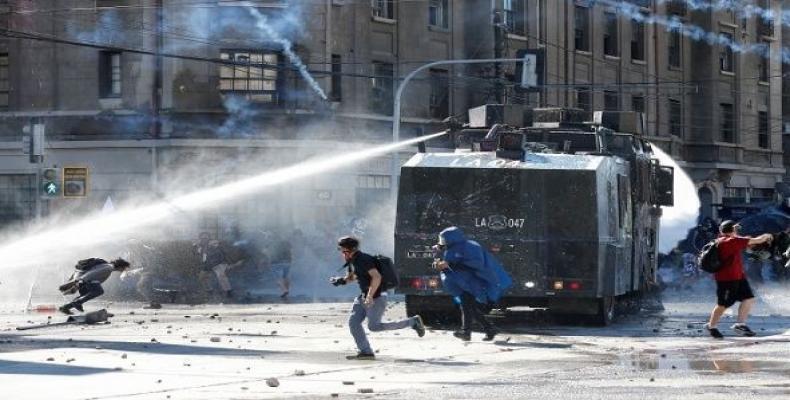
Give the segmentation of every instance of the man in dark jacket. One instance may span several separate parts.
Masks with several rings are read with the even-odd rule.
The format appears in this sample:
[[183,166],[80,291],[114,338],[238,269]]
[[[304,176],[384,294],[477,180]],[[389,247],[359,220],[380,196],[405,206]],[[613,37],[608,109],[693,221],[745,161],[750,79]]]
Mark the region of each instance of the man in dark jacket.
[[83,260],[77,264],[76,269],[70,281],[60,286],[60,290],[65,294],[71,294],[78,291],[80,296],[58,308],[65,314],[71,314],[71,309],[74,308],[81,312],[85,311],[81,305],[88,301],[102,295],[104,291],[101,284],[109,278],[113,271],[121,272],[129,268],[130,264],[121,258],[108,262],[102,259],[95,258]]
[[355,298],[349,319],[349,328],[359,351],[356,355],[346,356],[350,360],[374,360],[375,356],[361,323],[367,318],[370,331],[380,331],[413,328],[421,338],[425,333],[425,328],[420,316],[414,316],[400,321],[385,323],[381,321],[386,308],[387,300],[387,293],[382,291],[382,277],[374,257],[359,250],[359,240],[353,237],[343,237],[338,242],[338,249],[341,253],[346,264],[347,272],[345,277],[332,278],[331,282],[336,286],[356,280],[362,293]]
[[477,242],[466,239],[460,228],[456,227],[448,227],[439,234],[439,259],[435,260],[434,267],[440,271],[444,290],[448,293],[460,300],[462,315],[462,325],[459,331],[454,332],[454,336],[465,341],[471,340],[472,321],[477,321],[483,328],[485,335],[483,340],[489,341],[493,340],[498,331],[484,315],[482,307],[492,304],[497,302],[512,284],[512,279],[494,257],[480,246]]

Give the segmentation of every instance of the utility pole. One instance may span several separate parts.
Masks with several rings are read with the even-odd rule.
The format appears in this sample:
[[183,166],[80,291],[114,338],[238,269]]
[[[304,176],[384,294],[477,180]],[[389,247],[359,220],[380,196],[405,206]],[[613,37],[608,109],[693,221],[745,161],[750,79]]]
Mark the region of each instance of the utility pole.
[[43,201],[41,193],[42,170],[44,159],[45,125],[37,122],[36,120],[32,120],[29,126],[29,130],[31,137],[30,144],[31,142],[30,162],[35,164],[35,181],[34,185],[35,189],[34,193],[35,199],[35,216],[36,220],[40,220],[43,212]]
[[[503,29],[503,23],[500,11],[496,10],[495,9],[493,17],[494,41],[494,58],[499,59],[503,57],[503,48],[505,33],[505,29]],[[497,63],[494,66],[495,81],[494,86],[494,93],[497,104],[502,104],[504,100],[504,94],[503,96],[504,86],[502,80],[504,76],[501,64]]]
[[156,35],[155,40],[156,46],[155,57],[154,86],[152,102],[152,116],[153,120],[152,127],[152,136],[156,139],[160,139],[162,127],[161,118],[161,114],[163,91],[163,60],[162,53],[164,44],[163,23],[164,15],[163,0],[155,0],[155,17]]

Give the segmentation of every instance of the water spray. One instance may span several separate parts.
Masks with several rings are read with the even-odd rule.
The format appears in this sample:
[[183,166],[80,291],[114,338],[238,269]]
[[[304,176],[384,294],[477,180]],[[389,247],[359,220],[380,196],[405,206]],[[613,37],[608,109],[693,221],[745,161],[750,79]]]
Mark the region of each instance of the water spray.
[[668,253],[681,240],[685,239],[690,229],[696,227],[700,204],[696,187],[693,181],[671,156],[667,154],[656,145],[651,144],[654,153],[661,165],[674,167],[674,206],[668,207],[662,207],[662,212],[659,236],[659,252]]
[[215,207],[219,204],[261,191],[267,188],[293,182],[300,179],[337,170],[371,158],[377,157],[417,143],[444,135],[448,132],[444,131],[438,133],[354,152],[349,152],[326,158],[310,160],[225,184],[217,187],[197,191],[169,199],[131,208],[119,208],[111,214],[95,213],[61,228],[52,228],[31,234],[20,239],[0,244],[0,257],[5,267],[38,265],[47,263],[63,254],[73,254],[77,250],[83,249],[87,251],[98,245],[115,241],[120,234],[162,222],[176,215],[173,209],[189,212]]

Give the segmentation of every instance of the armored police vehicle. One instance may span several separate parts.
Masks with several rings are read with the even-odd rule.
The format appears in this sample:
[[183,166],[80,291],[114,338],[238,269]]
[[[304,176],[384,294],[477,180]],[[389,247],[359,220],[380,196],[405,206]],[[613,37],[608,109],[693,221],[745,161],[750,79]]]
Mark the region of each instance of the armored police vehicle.
[[430,247],[437,242],[437,233],[449,226],[457,226],[497,257],[513,277],[514,285],[497,308],[518,306],[547,307],[550,311],[566,314],[587,314],[603,325],[609,323],[615,315],[615,302],[640,296],[656,281],[657,243],[661,206],[673,204],[673,169],[659,165],[653,154],[651,146],[642,136],[642,114],[596,112],[592,121],[587,121],[587,113],[577,109],[526,109],[519,106],[486,105],[469,111],[469,123],[450,129],[456,151],[418,153],[402,167],[397,208],[395,239],[395,260],[400,276],[399,292],[405,294],[408,314],[422,314],[428,321],[455,314],[451,298],[443,292],[438,274],[430,268],[433,255]]

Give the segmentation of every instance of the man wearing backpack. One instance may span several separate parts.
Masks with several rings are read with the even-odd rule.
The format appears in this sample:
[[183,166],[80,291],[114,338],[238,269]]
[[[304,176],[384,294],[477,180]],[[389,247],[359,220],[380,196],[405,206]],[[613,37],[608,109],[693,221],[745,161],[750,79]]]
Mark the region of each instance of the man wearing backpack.
[[744,336],[754,336],[755,332],[745,324],[755,300],[754,295],[744,272],[742,252],[749,247],[769,242],[773,239],[772,235],[767,233],[756,237],[746,237],[737,235],[740,225],[728,219],[720,224],[720,236],[717,240],[718,254],[721,265],[720,269],[714,273],[717,289],[717,306],[713,309],[709,321],[705,326],[711,336],[718,339],[724,338],[717,326],[724,312],[736,302],[740,302],[736,323],[730,327],[737,333]]
[[425,328],[421,316],[415,316],[399,321],[385,323],[381,321],[386,308],[387,300],[387,292],[382,293],[383,283],[382,275],[374,257],[359,250],[359,240],[353,237],[346,237],[340,238],[337,244],[344,260],[347,273],[345,277],[335,277],[330,280],[333,285],[338,286],[356,280],[362,293],[355,298],[348,323],[350,331],[356,343],[358,350],[358,354],[346,356],[350,360],[374,360],[375,356],[361,323],[367,318],[369,331],[399,330],[397,329],[411,328],[415,330],[420,338],[425,335]]
[[113,271],[121,272],[129,268],[130,264],[125,260],[121,258],[108,262],[99,258],[89,258],[91,259],[80,260],[75,267],[76,270],[69,281],[59,287],[60,291],[65,294],[71,294],[78,291],[80,295],[70,302],[59,307],[59,311],[68,315],[72,314],[71,309],[73,308],[81,312],[85,311],[82,306],[86,302],[102,295],[104,291],[101,284],[109,278]]

